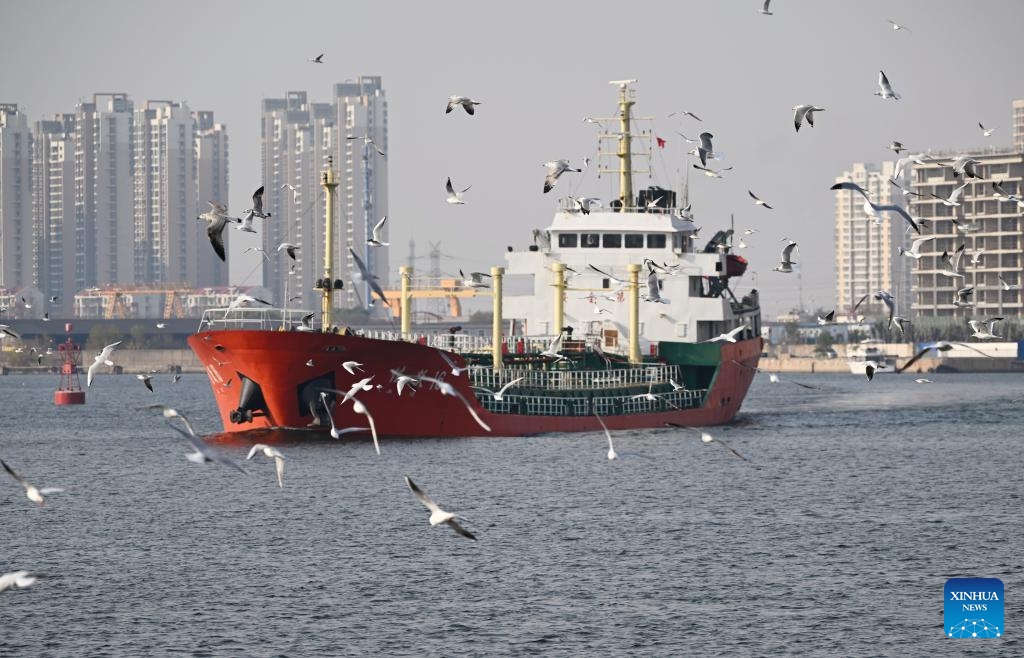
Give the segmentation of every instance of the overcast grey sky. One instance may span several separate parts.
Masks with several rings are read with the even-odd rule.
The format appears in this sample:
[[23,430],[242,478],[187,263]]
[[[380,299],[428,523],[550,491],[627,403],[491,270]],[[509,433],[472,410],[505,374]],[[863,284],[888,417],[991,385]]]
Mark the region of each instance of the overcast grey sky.
[[[596,130],[580,118],[614,113],[616,92],[607,80],[638,78],[635,114],[654,116],[654,132],[669,144],[654,156],[654,179],[639,178],[634,186],[674,186],[690,163],[675,130],[714,133],[716,147],[734,168],[723,181],[691,175],[691,201],[707,236],[736,216],[737,228],[759,227],[746,252],[770,313],[797,305],[797,277],[775,273],[783,235],[798,240],[805,305],[834,305],[834,179],[856,161],[879,162],[893,155],[884,147],[895,138],[915,149],[958,149],[1011,142],[1011,99],[1022,97],[1024,2],[774,0],[772,17],[759,15],[761,0],[718,0],[663,2],[322,2],[57,2],[21,0],[0,2],[0,102],[17,102],[33,121],[73,109],[77,101],[100,91],[126,91],[139,106],[147,99],[186,100],[192,110],[213,110],[230,135],[230,208],[248,208],[250,192],[260,184],[259,101],[303,89],[316,101],[329,102],[332,84],[363,75],[381,75],[389,102],[391,263],[404,264],[410,237],[425,256],[429,241],[442,241],[447,271],[502,265],[506,245],[530,244],[532,228],[548,225],[559,197],[574,191],[607,199],[614,193],[610,177],[565,178],[552,193],[542,195],[543,161],[593,155]],[[793,132],[791,107],[804,102],[827,108],[815,117],[816,128]],[[483,102],[475,117],[442,112],[448,95],[468,95]],[[442,188],[448,175],[460,186],[472,185],[464,206],[447,206]],[[874,95],[879,69],[884,69],[902,101],[885,101]],[[697,113],[704,123],[665,117],[681,108]],[[772,212],[752,205],[747,188],[776,207]],[[231,271],[234,281],[250,269],[237,257]],[[977,122],[998,128],[991,139],[982,138]],[[887,18],[913,30],[893,32]],[[323,51],[323,67],[307,61]]]

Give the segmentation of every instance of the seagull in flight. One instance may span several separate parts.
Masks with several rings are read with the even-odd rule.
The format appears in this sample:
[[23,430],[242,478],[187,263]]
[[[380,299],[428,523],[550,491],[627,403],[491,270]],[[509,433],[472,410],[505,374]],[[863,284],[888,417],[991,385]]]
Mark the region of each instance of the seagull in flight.
[[0,464],[12,478],[16,480],[25,490],[27,498],[39,506],[45,506],[45,500],[44,496],[53,493],[57,493],[64,492],[64,489],[52,487],[37,488],[17,473],[6,463],[0,460]]
[[251,460],[257,453],[262,452],[266,457],[274,459],[278,484],[279,488],[283,488],[283,477],[285,458],[283,454],[275,448],[266,444],[258,443],[252,446],[245,460]]
[[870,297],[872,296],[877,300],[882,301],[889,309],[888,327],[891,327],[895,310],[895,299],[888,291],[880,290],[873,293],[868,293],[861,297],[854,307],[852,312],[855,314],[860,305]]
[[475,101],[468,97],[454,95],[449,97],[446,108],[446,114],[450,113],[457,105],[461,105],[466,112],[471,116],[475,114],[475,106],[482,103]]
[[471,188],[471,186],[466,187],[460,191],[456,192],[452,184],[450,176],[448,178],[446,184],[446,189],[447,195],[446,202],[450,204],[464,204],[463,194]]
[[760,13],[763,15],[774,15],[769,9],[769,7],[771,0],[764,0]]
[[968,323],[973,330],[972,337],[984,340],[996,338],[1003,338],[994,333],[994,327],[996,323],[1001,321],[1005,318],[999,317],[995,317],[983,321],[975,320],[969,320]]
[[679,111],[673,112],[668,115],[668,118],[678,115],[688,116],[698,121],[702,121],[703,120],[692,112],[683,110],[684,111]]
[[474,386],[473,388],[490,394],[495,401],[501,402],[506,391],[513,386],[524,379],[523,377],[519,377],[508,382],[497,391],[494,391],[488,388]]
[[849,181],[843,181],[833,185],[828,189],[833,190],[846,190],[858,192],[866,199],[870,201],[867,191],[855,182]]
[[314,58],[310,60],[309,61],[313,63],[321,64],[325,63],[323,59],[325,55],[324,53],[321,53]]
[[375,275],[371,275],[363,262],[355,252],[349,247],[350,254],[359,271],[361,277],[370,287],[373,293],[377,295],[386,306],[390,307],[390,303],[383,290],[380,286]]
[[681,425],[674,423],[666,423],[666,425],[695,432],[700,435],[701,440],[703,444],[717,443],[730,451],[734,455],[744,461],[748,461],[746,458],[724,441],[716,438],[707,432],[697,428]]
[[372,230],[372,236],[366,240],[367,245],[375,247],[389,246],[389,243],[383,241],[383,229],[384,225],[387,220],[387,216],[385,214],[379,222],[375,224]]
[[562,159],[552,161],[541,164],[548,169],[544,182],[543,192],[547,193],[554,187],[561,175],[568,171],[580,173],[583,169],[571,167],[568,160]]
[[362,135],[352,135],[346,136],[346,140],[351,140],[362,139],[364,143],[364,146],[372,146],[377,153],[381,156],[386,156],[385,152],[378,146],[371,136],[367,134]]
[[912,31],[904,25],[896,23],[896,22],[890,19],[890,20],[886,21],[891,24],[893,31],[897,31],[904,30],[908,32]]
[[714,158],[714,153],[712,143],[713,135],[708,132],[703,132],[698,135],[700,143],[697,149],[697,154],[701,161],[702,166],[706,167],[708,157]]
[[251,213],[252,216],[259,217],[263,219],[271,218],[271,213],[265,213],[263,210],[263,198],[265,186],[261,185],[253,194],[252,199],[253,204],[251,209],[246,210],[245,213]]
[[736,337],[745,330],[749,329],[749,325],[744,324],[720,335],[703,342],[724,342],[735,343],[737,342]]
[[984,137],[990,137],[997,128],[992,128],[986,129],[983,124],[979,122],[978,125],[981,130]]
[[880,364],[873,360],[869,360],[864,362],[863,366],[864,366],[865,375],[868,381],[872,381],[874,375],[877,370],[883,369],[887,366]]
[[161,415],[170,423],[170,419],[175,418],[179,419],[186,428],[187,432],[193,435],[195,435],[194,427],[186,416],[177,410],[168,406],[161,404],[152,404],[147,406],[144,408],[152,410],[157,409],[161,411]]
[[439,350],[438,353],[441,358],[445,362],[446,366],[450,368],[452,376],[457,377],[467,370],[469,369],[464,366],[459,366],[448,352],[443,350]]
[[907,150],[901,142],[894,140],[886,147],[893,151],[898,155],[902,151]]
[[278,252],[284,250],[289,257],[294,261],[297,260],[296,253],[302,247],[292,243],[284,242],[279,244],[276,250]]
[[489,285],[483,279],[484,277],[491,278],[491,275],[481,272],[472,272],[468,278],[460,268],[459,272],[462,279],[462,285],[465,287],[478,289],[489,288]]
[[794,124],[796,132],[798,132],[805,118],[807,122],[812,128],[814,126],[813,117],[813,113],[817,111],[825,111],[825,108],[821,108],[814,105],[801,104],[793,107],[794,113]]
[[0,593],[12,587],[16,587],[22,589],[29,587],[36,582],[38,576],[32,575],[29,571],[22,570],[10,572],[0,575]]
[[154,392],[151,381],[151,376],[147,374],[137,374],[136,376],[138,380],[139,380],[152,392]]
[[1002,287],[1002,290],[1007,291],[1020,290],[1021,286],[1018,284],[1011,284],[1006,281],[1001,275],[996,275]]
[[792,265],[797,263],[791,260],[793,250],[797,247],[797,243],[793,241],[789,241],[789,243],[783,248],[781,258],[780,264],[772,270],[784,273],[792,273],[793,271]]
[[226,260],[225,248],[223,238],[223,231],[229,221],[238,223],[242,220],[228,216],[226,207],[210,200],[211,210],[198,216],[197,220],[204,220],[208,222],[207,231],[208,237],[215,252],[222,261]]
[[575,204],[579,212],[585,215],[589,215],[593,207],[602,207],[600,199],[596,197],[570,197]]
[[963,184],[953,189],[948,198],[944,198],[934,194],[929,195],[942,202],[946,207],[953,207],[960,206],[960,198],[964,190],[969,183],[965,181]]
[[768,209],[773,209],[772,207],[762,200],[750,190],[748,190],[748,194],[754,201],[755,205],[762,206]]
[[101,365],[105,365],[111,367],[115,365],[110,358],[117,347],[122,341],[118,341],[104,347],[99,354],[95,357],[94,362],[88,369],[87,374],[87,388],[90,387],[95,374]]
[[607,458],[611,461],[617,459],[618,455],[614,448],[611,435],[603,420],[599,415],[595,414],[595,416],[601,425],[607,438],[609,448],[607,454]]
[[922,357],[926,355],[929,350],[934,349],[940,352],[945,352],[951,350],[955,346],[963,347],[974,351],[987,358],[995,358],[966,343],[942,341],[937,342],[926,345],[901,367],[896,369],[896,373],[902,373]]
[[908,224],[908,230],[913,229],[916,233],[920,234],[920,224],[901,206],[897,204],[876,204],[868,200],[865,203],[865,213],[875,218],[879,224],[881,220],[877,218],[877,213],[882,212],[895,212],[901,216]]
[[879,76],[878,83],[880,90],[873,93],[877,95],[884,99],[890,99],[899,100],[900,96],[894,91],[887,77],[883,71],[879,71]]
[[662,297],[660,290],[660,282],[659,282],[656,270],[652,267],[649,272],[647,279],[647,292],[644,296],[645,301],[656,303],[661,303],[666,304],[670,303],[668,299]]
[[408,476],[404,476],[405,482],[417,500],[425,506],[431,513],[429,519],[430,526],[436,526],[440,524],[446,524],[450,527],[458,534],[468,539],[476,540],[476,536],[462,527],[458,521],[458,516],[441,508],[422,490],[408,477]]
[[834,309],[828,313],[824,316],[817,316],[817,324],[821,325],[833,324],[835,321],[835,309]]
[[421,376],[419,381],[432,383],[442,394],[458,398],[464,405],[468,411],[480,427],[489,432],[492,430],[478,415],[469,402],[452,384],[435,378],[425,376]]
[[183,436],[188,441],[194,452],[187,454],[186,457],[189,461],[200,464],[215,462],[231,467],[243,473],[247,474],[246,470],[235,462],[214,449],[197,436],[194,432],[190,423],[186,423],[184,430],[174,425],[170,425],[169,420],[167,425]]
[[698,165],[694,163],[693,168],[703,171],[706,176],[720,179],[724,177],[720,174],[723,172],[728,171],[734,168],[731,166],[718,170],[713,169],[705,166]]

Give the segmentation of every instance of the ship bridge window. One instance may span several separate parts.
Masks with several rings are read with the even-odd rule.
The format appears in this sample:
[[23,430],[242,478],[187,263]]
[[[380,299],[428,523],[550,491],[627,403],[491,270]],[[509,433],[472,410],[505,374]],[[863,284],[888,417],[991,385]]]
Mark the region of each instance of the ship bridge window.
[[578,241],[578,236],[574,233],[560,233],[558,237],[558,243],[560,248],[573,248],[577,247]]
[[643,248],[644,244],[644,236],[641,234],[626,234],[624,242],[626,248]]
[[621,248],[622,244],[622,234],[604,234],[602,237],[602,246],[605,248]]
[[580,246],[583,248],[598,248],[600,244],[600,234],[592,233],[584,233],[580,235]]
[[665,248],[666,244],[666,234],[647,234],[647,248]]

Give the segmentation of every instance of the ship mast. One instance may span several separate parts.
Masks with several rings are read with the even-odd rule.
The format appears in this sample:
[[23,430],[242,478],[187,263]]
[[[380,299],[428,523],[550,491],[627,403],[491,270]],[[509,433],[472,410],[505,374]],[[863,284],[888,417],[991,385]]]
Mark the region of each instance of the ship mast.
[[635,80],[617,80],[609,83],[619,86],[619,103],[620,137],[618,141],[618,150],[620,181],[620,199],[622,203],[621,211],[624,211],[633,204],[631,147],[632,136],[630,130],[630,111],[635,102],[630,97],[628,85],[637,81]]
[[333,157],[328,156],[327,169],[322,172],[321,185],[325,191],[326,201],[326,216],[324,254],[324,278],[321,290],[322,295],[321,318],[321,330],[326,333],[331,331],[331,315],[333,287],[333,255],[334,251],[333,238],[333,232],[335,197],[335,192],[338,185],[333,168]]

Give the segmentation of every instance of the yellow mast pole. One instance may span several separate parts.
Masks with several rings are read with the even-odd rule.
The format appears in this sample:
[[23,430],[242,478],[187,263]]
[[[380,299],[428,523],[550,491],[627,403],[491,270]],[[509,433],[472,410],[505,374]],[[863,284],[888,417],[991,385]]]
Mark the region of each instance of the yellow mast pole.
[[634,203],[633,198],[631,154],[630,111],[635,102],[628,97],[628,82],[620,82],[619,87],[619,106],[621,138],[618,143],[618,157],[620,161],[620,198],[622,202],[621,212],[626,212]]
[[639,273],[641,270],[641,264],[629,264],[627,267],[629,275],[629,360],[631,364],[641,364],[641,356],[639,342]]
[[322,173],[321,185],[326,192],[326,218],[324,252],[324,280],[322,290],[322,306],[321,310],[322,332],[330,332],[332,323],[331,316],[333,285],[334,278],[333,273],[333,234],[335,191],[338,186],[333,169],[333,157],[328,157],[327,169]]
[[554,323],[552,335],[560,334],[561,330],[564,325],[564,302],[565,282],[564,277],[565,265],[560,262],[554,262],[551,267],[555,279],[554,286],[554,306],[553,321]]
[[491,267],[492,286],[493,290],[492,321],[492,364],[495,371],[503,370],[502,337],[502,315],[503,275],[505,271],[503,267]]
[[410,293],[411,283],[411,278],[413,270],[412,266],[400,266],[401,283],[400,302],[401,324],[401,335],[403,339],[407,339],[411,334],[411,297]]

